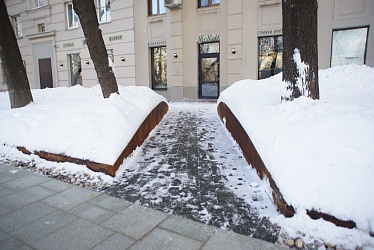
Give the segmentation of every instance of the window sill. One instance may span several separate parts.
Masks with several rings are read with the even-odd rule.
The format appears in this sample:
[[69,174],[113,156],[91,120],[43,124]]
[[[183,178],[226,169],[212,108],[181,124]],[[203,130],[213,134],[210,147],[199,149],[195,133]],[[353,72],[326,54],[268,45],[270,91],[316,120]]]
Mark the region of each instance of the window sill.
[[153,86],[152,90],[157,91],[167,91],[167,87],[163,88],[154,88]]
[[68,27],[67,30],[75,30],[79,29],[79,25],[78,27]]
[[107,21],[102,21],[100,22],[99,20],[99,25],[110,23],[113,21],[111,20]]
[[165,15],[151,15],[153,16],[148,16],[148,23],[160,22],[164,22],[163,21],[165,17]]

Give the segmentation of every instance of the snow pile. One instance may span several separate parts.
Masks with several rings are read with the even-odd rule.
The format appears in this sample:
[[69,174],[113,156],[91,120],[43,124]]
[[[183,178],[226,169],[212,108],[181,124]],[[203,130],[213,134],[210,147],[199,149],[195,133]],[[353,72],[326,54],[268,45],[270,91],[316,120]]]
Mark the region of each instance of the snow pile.
[[10,110],[8,93],[0,93],[0,154],[5,155],[9,154],[9,147],[23,146],[31,151],[45,151],[51,153],[62,154],[76,158],[85,159],[100,163],[113,164],[125,148],[141,124],[151,111],[161,102],[167,100],[146,87],[127,87],[119,86],[120,95],[112,94],[109,98],[103,99],[100,86],[85,88],[79,85],[69,88],[58,88],[39,90],[32,90],[34,102],[22,108]]
[[[368,231],[374,231],[374,201],[372,192],[374,188],[374,69],[366,66],[350,65],[319,71],[319,78],[321,98],[315,101],[305,97],[298,98],[291,102],[281,103],[280,98],[282,79],[281,73],[268,79],[258,81],[252,80],[244,80],[236,83],[221,94],[219,101],[226,103],[240,122],[253,142],[285,199],[290,204],[301,214],[304,209],[312,209],[333,215],[342,220],[352,220],[356,222],[359,230],[367,233],[367,237],[359,242],[371,241],[374,247],[374,239],[368,236]],[[296,223],[300,228],[301,224],[296,222],[303,215],[299,215],[292,219],[285,219],[282,225]]]

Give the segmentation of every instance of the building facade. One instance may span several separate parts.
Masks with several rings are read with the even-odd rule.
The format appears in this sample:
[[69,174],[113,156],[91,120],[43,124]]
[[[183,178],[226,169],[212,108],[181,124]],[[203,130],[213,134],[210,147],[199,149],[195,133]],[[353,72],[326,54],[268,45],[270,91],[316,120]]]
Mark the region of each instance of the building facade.
[[[171,101],[180,101],[186,99],[217,98],[219,93],[240,79],[263,79],[282,71],[282,53],[283,49],[281,0],[137,0],[94,0],[96,5],[97,14],[107,49],[110,63],[114,69],[118,84],[127,85],[148,86]],[[79,22],[71,1],[67,0],[6,0],[9,15],[13,25],[29,80],[31,88],[67,87],[79,84],[89,87],[98,83],[96,75]],[[318,25],[319,69],[324,69],[333,66],[355,63],[374,67],[374,34],[371,30],[374,25],[374,0],[319,0]],[[0,75],[0,89],[5,90],[6,84],[1,70]]]

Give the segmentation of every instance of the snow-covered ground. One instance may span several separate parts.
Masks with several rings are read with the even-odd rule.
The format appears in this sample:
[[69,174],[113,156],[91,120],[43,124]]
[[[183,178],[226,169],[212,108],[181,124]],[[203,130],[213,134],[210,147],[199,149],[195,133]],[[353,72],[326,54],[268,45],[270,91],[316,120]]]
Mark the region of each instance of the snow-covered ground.
[[2,146],[11,147],[22,146],[31,151],[44,151],[89,160],[100,163],[113,164],[122,152],[148,114],[162,101],[166,101],[162,96],[158,95],[148,88],[144,87],[127,87],[119,86],[120,95],[114,94],[104,100],[99,85],[88,89],[78,85],[70,88],[57,88],[41,90],[32,90],[34,102],[22,108],[10,110],[9,98],[6,92],[0,93],[0,142]]
[[[288,204],[292,205],[297,210],[297,215],[290,219],[279,216],[273,219],[290,233],[300,237],[304,234],[307,241],[316,238],[335,244],[340,244],[352,248],[358,245],[374,247],[374,238],[369,236],[369,232],[374,230],[374,93],[374,69],[366,66],[350,65],[319,71],[320,100],[312,100],[303,96],[291,102],[280,103],[282,78],[281,74],[265,80],[244,80],[236,83],[221,94],[219,101],[226,103],[240,122],[253,142],[268,169]],[[308,218],[305,209],[314,209],[321,212],[333,215],[342,220],[354,220],[358,228],[353,230],[340,228],[320,220],[315,221]]]
[[[222,93],[220,100],[226,103],[241,122],[254,143],[286,200],[297,209],[297,215],[288,220],[281,215],[267,214],[294,238],[301,237],[307,242],[318,240],[344,246],[349,249],[359,246],[370,249],[374,247],[374,238],[369,236],[369,231],[374,231],[374,202],[373,198],[374,178],[374,69],[363,66],[346,66],[320,71],[320,84],[321,100],[315,101],[303,97],[291,102],[280,104],[281,76],[259,81],[244,80],[235,84]],[[147,88],[139,87],[120,87],[121,96],[114,95],[108,99],[103,99],[99,86],[88,89],[77,86],[70,88],[61,88],[41,90],[33,90],[34,103],[20,109],[10,110],[7,93],[0,93],[0,160],[32,162],[39,168],[48,168],[52,171],[59,170],[72,174],[85,173],[92,176],[99,176],[106,182],[112,183],[117,180],[99,173],[94,173],[85,167],[70,163],[54,163],[43,160],[34,155],[25,155],[18,151],[14,146],[23,146],[31,150],[43,150],[54,153],[61,153],[75,157],[111,164],[118,156],[146,116],[163,98]],[[339,228],[332,224],[321,220],[311,220],[304,211],[311,208],[334,215],[341,219],[352,220],[357,223],[358,228],[354,230]],[[228,186],[232,183],[233,191],[242,199],[251,198],[236,183],[239,176],[231,176],[228,171]],[[252,183],[252,177],[247,179],[244,172],[240,172],[240,178]],[[259,189],[267,183],[259,183]],[[248,171],[251,176],[256,171]]]

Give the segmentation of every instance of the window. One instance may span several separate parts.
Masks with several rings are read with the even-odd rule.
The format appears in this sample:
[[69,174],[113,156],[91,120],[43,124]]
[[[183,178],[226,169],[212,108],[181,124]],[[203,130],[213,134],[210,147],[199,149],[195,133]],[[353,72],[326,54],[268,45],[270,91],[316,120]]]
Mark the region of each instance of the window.
[[7,85],[7,82],[6,81],[4,69],[3,62],[1,62],[1,72],[0,83],[1,81],[3,85]]
[[36,9],[38,7],[43,7],[45,5],[43,0],[35,0],[35,5]]
[[272,36],[270,37],[263,37],[259,38],[259,44],[258,75],[258,79],[264,79],[274,75],[282,71],[282,66],[283,44],[283,36]]
[[167,85],[167,56],[166,47],[164,46],[162,47],[157,47],[151,48],[151,56],[152,78],[152,88],[155,89],[166,89]]
[[45,29],[45,25],[46,24],[42,23],[37,25],[38,29],[38,32],[45,32],[46,28]]
[[78,16],[74,10],[73,8],[73,4],[71,3],[70,3],[66,5],[67,9],[67,19],[68,29],[71,29],[78,28],[79,20]]
[[111,13],[110,4],[110,0],[98,0],[98,18],[100,23],[106,22],[110,22],[111,20]]
[[215,6],[220,4],[220,0],[198,0],[198,4],[199,8],[204,7],[206,7]]
[[78,52],[74,54],[72,54],[68,55],[68,60],[70,72],[70,82],[71,86],[78,85],[82,85],[82,77],[81,58]]
[[148,0],[148,4],[149,16],[155,15],[164,14],[166,13],[166,9],[164,5],[164,0]]
[[114,56],[113,49],[107,49],[108,58],[109,66],[114,72]]
[[23,36],[22,29],[22,25],[20,16],[19,15],[17,16],[13,16],[12,18],[12,22],[14,31],[17,38],[21,38]]
[[341,30],[337,30],[333,31],[332,44],[331,67],[350,64],[365,64],[366,48],[368,31],[368,27],[364,27],[362,28],[349,29]]

